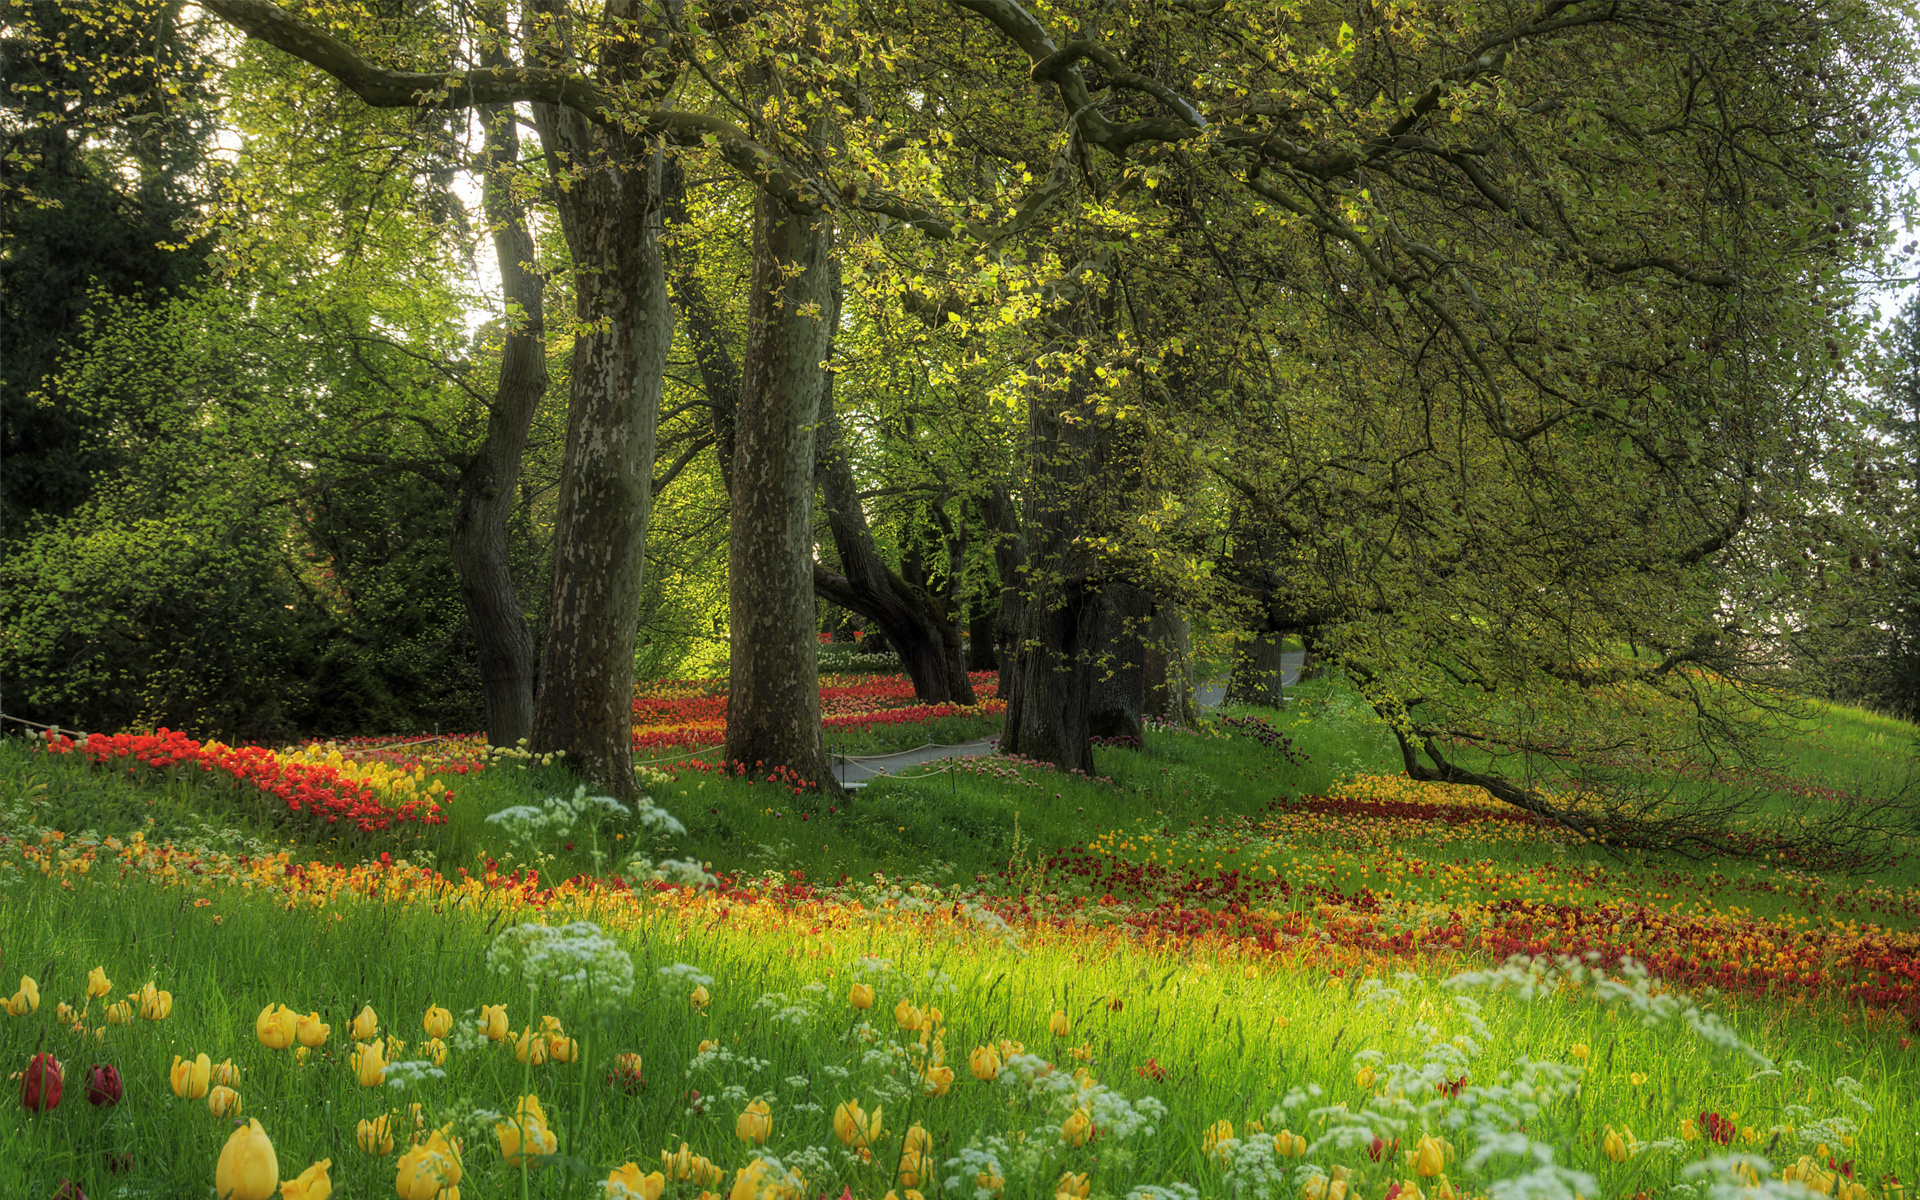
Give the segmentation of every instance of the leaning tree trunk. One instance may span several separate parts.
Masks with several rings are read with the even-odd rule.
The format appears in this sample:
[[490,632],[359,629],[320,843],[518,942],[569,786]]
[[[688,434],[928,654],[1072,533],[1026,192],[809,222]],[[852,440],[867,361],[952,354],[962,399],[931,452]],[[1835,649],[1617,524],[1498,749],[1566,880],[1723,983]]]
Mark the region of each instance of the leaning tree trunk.
[[591,783],[625,796],[635,791],[631,754],[632,688],[661,385],[672,328],[659,242],[658,153],[640,139],[609,129],[596,130],[572,110],[537,103],[534,108],[553,178],[569,180],[553,193],[575,268],[577,329],[572,356],[569,422],[554,531],[552,578],[531,745],[536,752],[566,751],[567,761]]
[[691,219],[686,205],[684,168],[677,157],[669,155],[662,167],[663,212],[668,229],[678,234],[672,243],[669,259],[672,294],[698,370],[708,406],[715,453],[723,487],[731,494],[741,376],[731,348],[733,336],[721,309],[706,286],[700,271],[700,243],[691,230]]
[[816,427],[826,380],[822,365],[832,341],[831,218],[825,213],[793,213],[763,193],[756,197],[753,224],[753,274],[734,454],[729,556],[730,656],[725,760],[758,772],[784,765],[833,796],[841,790],[829,770],[822,742],[815,623],[812,515]]
[[1088,720],[1091,737],[1144,739],[1143,719],[1147,686],[1145,635],[1155,607],[1150,593],[1128,583],[1109,583],[1103,591],[1094,680]]
[[879,554],[860,502],[833,404],[830,376],[822,393],[819,425],[825,439],[820,483],[827,519],[844,574],[837,574],[815,563],[813,585],[821,597],[855,612],[879,627],[898,655],[921,704],[976,703],[957,623],[943,602],[889,567]]
[[486,138],[482,204],[490,226],[508,310],[499,380],[489,412],[486,436],[462,469],[449,549],[461,596],[476,640],[489,744],[508,747],[530,736],[534,710],[534,667],[532,641],[510,570],[508,530],[528,431],[548,385],[543,318],[543,277],[531,268],[536,255],[521,205],[511,197],[509,173],[517,163],[520,146],[511,105],[490,105],[480,108]]

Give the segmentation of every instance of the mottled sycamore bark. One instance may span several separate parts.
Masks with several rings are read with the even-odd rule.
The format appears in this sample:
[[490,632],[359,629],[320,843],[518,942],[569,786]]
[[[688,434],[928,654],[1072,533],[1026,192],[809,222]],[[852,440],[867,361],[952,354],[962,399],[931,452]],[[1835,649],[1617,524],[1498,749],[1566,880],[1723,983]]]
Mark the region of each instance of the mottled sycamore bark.
[[1092,773],[1089,720],[1102,608],[1097,566],[1083,538],[1103,457],[1105,423],[1088,396],[1081,371],[1076,370],[1058,391],[1035,390],[1028,405],[1028,442],[1032,450],[1021,523],[1025,536],[1026,561],[1020,577],[1016,653],[1010,667],[1003,657],[1002,679],[1012,683],[1001,739],[1000,750]]
[[1144,733],[1142,721],[1148,684],[1145,641],[1154,608],[1153,597],[1141,588],[1115,581],[1103,588],[1092,693],[1089,703],[1089,733],[1095,737],[1143,739]]
[[735,434],[729,550],[730,654],[726,760],[758,771],[785,765],[833,795],[839,790],[827,767],[821,736],[813,578],[812,527],[816,426],[827,382],[824,362],[830,350],[834,301],[830,264],[832,229],[828,215],[795,213],[763,194],[755,199],[748,333]]
[[672,328],[659,241],[658,148],[617,130],[593,126],[575,110],[538,103],[533,108],[553,176],[570,180],[553,193],[575,268],[576,332],[572,357],[569,423],[554,530],[552,578],[532,737],[535,752],[565,751],[570,764],[592,783],[622,796],[635,791],[631,763],[631,697],[661,384]]

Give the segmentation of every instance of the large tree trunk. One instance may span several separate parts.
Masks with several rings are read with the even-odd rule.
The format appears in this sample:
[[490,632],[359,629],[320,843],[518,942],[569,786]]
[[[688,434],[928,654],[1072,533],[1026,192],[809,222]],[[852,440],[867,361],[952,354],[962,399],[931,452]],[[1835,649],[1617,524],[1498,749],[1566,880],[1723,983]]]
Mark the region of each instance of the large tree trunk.
[[1238,640],[1235,645],[1232,672],[1224,703],[1243,704],[1274,708],[1285,707],[1282,658],[1283,636],[1277,633],[1265,633],[1256,637]]
[[1159,605],[1156,609],[1147,637],[1147,672],[1146,715],[1166,724],[1190,729],[1199,722],[1194,697],[1190,628],[1185,612],[1167,605]]
[[1261,520],[1247,502],[1234,503],[1229,515],[1230,544],[1227,567],[1232,576],[1256,595],[1260,606],[1249,636],[1236,641],[1231,675],[1223,702],[1277,708],[1284,707],[1283,669],[1281,659],[1285,614],[1277,609],[1276,593],[1282,582],[1277,566],[1282,555],[1281,535],[1272,523]]
[[821,396],[820,428],[825,439],[820,484],[829,526],[844,575],[814,563],[814,588],[823,598],[858,613],[880,629],[896,651],[921,703],[976,703],[957,625],[945,602],[890,568],[879,554],[859,499],[833,404],[830,378]]
[[1304,682],[1325,678],[1327,674],[1326,666],[1314,649],[1312,640],[1308,638],[1304,643],[1303,662],[1296,682]]
[[996,671],[998,664],[995,631],[997,611],[987,606],[983,600],[976,599],[969,607],[967,666],[970,671]]
[[543,314],[543,278],[531,268],[536,255],[521,206],[511,197],[509,173],[517,163],[520,146],[511,106],[491,104],[480,109],[486,140],[482,203],[491,231],[508,309],[499,382],[490,408],[485,438],[462,468],[450,544],[451,559],[475,638],[489,744],[508,747],[530,736],[534,710],[534,667],[532,641],[510,570],[508,522],[514,508],[521,463],[530,426],[547,387]]
[[757,772],[785,765],[833,796],[840,789],[829,770],[821,735],[813,579],[812,528],[816,426],[826,380],[822,364],[829,351],[836,307],[830,271],[831,219],[826,213],[795,214],[762,193],[755,198],[752,284],[735,447],[729,552],[730,654],[726,760]]
[[1027,568],[1022,577],[1017,657],[1000,750],[1092,774],[1089,721],[1102,609],[1102,586],[1083,538],[1093,517],[1088,505],[1097,503],[1106,421],[1088,399],[1084,368],[1074,367],[1056,395],[1037,387],[1028,402],[1028,442],[1031,456],[1022,524],[1027,531]]
[[536,103],[534,110],[553,178],[569,181],[553,193],[575,267],[577,333],[572,354],[569,423],[554,532],[552,581],[531,744],[536,752],[565,751],[569,763],[593,784],[624,796],[635,791],[631,761],[631,709],[634,665],[661,384],[672,326],[659,242],[658,151],[628,134],[592,127],[574,111]]
[[1108,738],[1128,737],[1140,742],[1145,736],[1142,722],[1147,686],[1145,635],[1155,607],[1150,594],[1136,586],[1118,582],[1108,584],[1103,591],[1095,675],[1088,719],[1089,735]]

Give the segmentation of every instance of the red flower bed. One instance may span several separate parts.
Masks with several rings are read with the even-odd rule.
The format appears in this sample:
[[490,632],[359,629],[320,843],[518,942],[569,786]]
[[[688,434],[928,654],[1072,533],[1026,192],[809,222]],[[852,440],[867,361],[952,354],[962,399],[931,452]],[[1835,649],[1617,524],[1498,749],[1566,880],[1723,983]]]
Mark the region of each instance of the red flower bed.
[[426,798],[390,806],[373,788],[344,776],[336,767],[281,762],[272,750],[255,746],[229,747],[216,743],[203,744],[165,727],[153,735],[88,735],[82,743],[50,731],[46,736],[49,753],[80,754],[98,765],[118,764],[127,760],[162,769],[177,765],[193,765],[206,772],[219,772],[283,802],[289,813],[333,825],[346,820],[367,833],[406,823],[437,824],[445,822],[438,802]]
[[[911,681],[906,675],[828,676],[820,690],[823,727],[833,730],[863,732],[882,726],[919,724],[955,715],[997,715],[1004,712],[1004,704],[997,699],[997,673],[988,671],[969,674],[979,703],[972,708],[951,704],[924,705],[917,703]],[[693,749],[717,744],[725,738],[728,697],[715,689],[712,694],[668,695],[637,695],[632,704],[634,728],[631,747],[637,752]],[[707,684],[682,686],[718,689],[719,680]]]

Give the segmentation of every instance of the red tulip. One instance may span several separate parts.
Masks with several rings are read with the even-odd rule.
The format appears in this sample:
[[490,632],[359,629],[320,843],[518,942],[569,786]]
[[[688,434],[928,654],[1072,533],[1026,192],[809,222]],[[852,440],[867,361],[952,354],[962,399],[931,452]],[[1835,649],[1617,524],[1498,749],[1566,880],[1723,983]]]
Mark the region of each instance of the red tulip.
[[68,1179],[64,1179],[53,1196],[53,1200],[87,1200],[86,1194],[79,1186]]
[[131,1152],[121,1153],[109,1152],[106,1157],[108,1171],[115,1174],[133,1171],[134,1157]]
[[96,1106],[113,1106],[122,1099],[123,1087],[119,1072],[113,1066],[96,1064],[90,1067],[87,1079],[87,1096],[90,1103]]
[[22,1077],[21,1104],[30,1111],[47,1111],[57,1107],[61,1095],[63,1079],[60,1065],[51,1054],[41,1052],[34,1055]]

